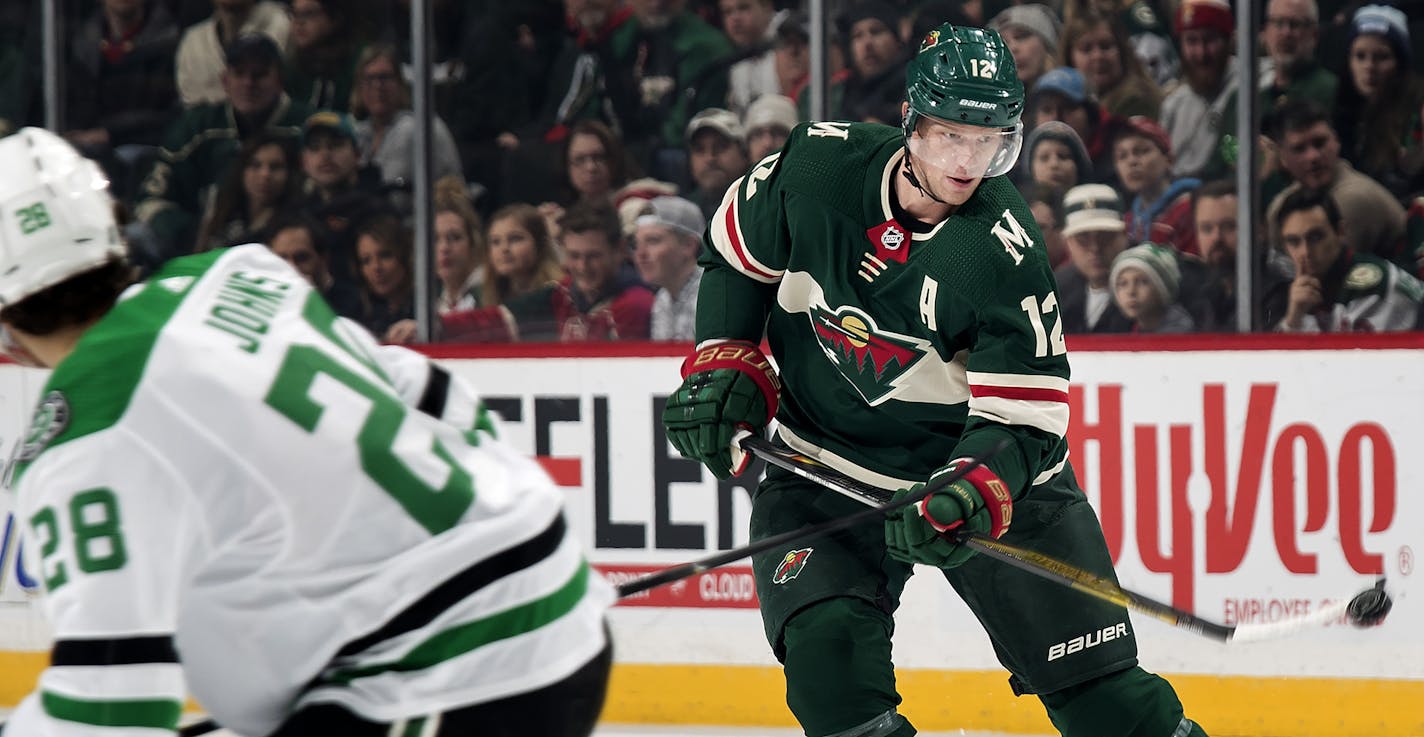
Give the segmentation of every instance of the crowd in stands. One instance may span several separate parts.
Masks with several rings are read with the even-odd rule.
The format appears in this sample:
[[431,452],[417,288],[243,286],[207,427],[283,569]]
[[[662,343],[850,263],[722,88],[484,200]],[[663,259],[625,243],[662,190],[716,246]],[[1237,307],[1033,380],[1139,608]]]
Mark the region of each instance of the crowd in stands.
[[[1261,6],[1257,89],[1260,111],[1260,243],[1239,243],[1236,183],[1237,19],[1228,0],[847,0],[831,3],[828,118],[899,125],[905,65],[927,30],[944,21],[995,28],[1004,36],[1026,89],[1025,144],[1012,177],[1029,203],[1057,272],[1062,325],[1068,333],[1230,332],[1236,329],[1237,251],[1250,249],[1255,330],[1286,332],[1388,331],[1424,328],[1424,42],[1424,27],[1383,0],[1266,0]],[[692,339],[701,235],[731,182],[776,150],[809,114],[810,33],[804,6],[792,0],[434,0],[432,34],[434,229],[431,258],[438,341]],[[392,343],[416,339],[411,187],[417,119],[411,109],[410,0],[63,0],[61,133],[109,172],[136,264],[149,271],[178,255],[259,240],[287,259],[343,313]],[[43,121],[39,0],[16,0],[0,7],[0,135]]]

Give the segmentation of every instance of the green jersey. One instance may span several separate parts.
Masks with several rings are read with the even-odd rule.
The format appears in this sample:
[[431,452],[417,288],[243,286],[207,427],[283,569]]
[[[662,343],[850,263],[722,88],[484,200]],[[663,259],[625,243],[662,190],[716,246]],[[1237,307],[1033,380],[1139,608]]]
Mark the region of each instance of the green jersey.
[[782,151],[768,156],[729,188],[706,234],[697,324],[698,342],[722,338],[758,341],[765,335],[783,382],[777,432],[787,444],[857,478],[891,489],[910,485],[957,457],[979,455],[1002,436],[1012,439],[1016,452],[1001,453],[989,465],[1020,497],[1032,486],[1048,482],[1065,467],[1069,369],[1052,273],[1041,235],[1025,202],[1004,176],[986,179],[954,215],[931,227],[894,217],[894,185],[906,154],[899,129],[875,124],[816,122],[796,127]]

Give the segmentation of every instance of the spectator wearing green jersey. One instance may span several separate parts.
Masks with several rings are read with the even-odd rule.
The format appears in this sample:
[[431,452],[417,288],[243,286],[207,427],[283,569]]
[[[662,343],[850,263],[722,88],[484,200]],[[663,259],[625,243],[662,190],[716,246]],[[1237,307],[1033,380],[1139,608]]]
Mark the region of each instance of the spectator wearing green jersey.
[[276,43],[262,33],[243,34],[226,48],[226,68],[220,78],[226,93],[226,101],[192,106],[167,128],[158,157],[141,184],[135,209],[138,225],[129,232],[136,262],[150,266],[192,249],[195,231],[209,193],[234,164],[242,144],[261,133],[296,141],[309,112],[305,105],[291,101],[281,87],[281,53]]

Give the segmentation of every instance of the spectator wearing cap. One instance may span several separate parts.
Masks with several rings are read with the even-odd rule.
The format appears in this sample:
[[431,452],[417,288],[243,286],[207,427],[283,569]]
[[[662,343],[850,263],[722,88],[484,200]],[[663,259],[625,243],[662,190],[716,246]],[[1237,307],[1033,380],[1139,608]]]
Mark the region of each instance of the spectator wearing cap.
[[1405,211],[1399,200],[1379,183],[1358,171],[1340,156],[1341,144],[1330,122],[1330,114],[1310,100],[1290,100],[1277,112],[1271,132],[1279,153],[1280,166],[1295,180],[1273,198],[1267,208],[1267,223],[1275,221],[1275,213],[1290,193],[1303,188],[1327,191],[1346,217],[1341,227],[1345,240],[1356,251],[1373,254],[1407,267],[1411,261],[1403,252]]
[[797,112],[795,104],[790,98],[776,93],[757,98],[747,110],[743,120],[749,161],[755,162],[780,149],[783,145],[798,122]]
[[1072,127],[1063,121],[1051,120],[1036,126],[1030,134],[1024,146],[1020,167],[1020,180],[1058,193],[1059,197],[1074,186],[1092,181],[1093,171],[1086,148]]
[[1029,98],[1032,122],[1035,127],[1054,120],[1063,122],[1071,127],[1085,146],[1092,165],[1092,174],[1087,180],[1102,183],[1117,184],[1110,136],[1122,120],[1099,105],[1088,92],[1085,79],[1079,71],[1071,67],[1060,67],[1046,73],[1037,81]]
[[1066,240],[1069,260],[1054,271],[1064,332],[1069,333],[1116,333],[1130,331],[1131,324],[1114,303],[1109,276],[1113,260],[1127,248],[1122,199],[1112,187],[1100,184],[1083,184],[1068,190],[1063,201],[1064,222],[1063,233]]
[[728,63],[735,52],[726,35],[685,8],[685,0],[640,0],[628,3],[633,11],[632,21],[619,27],[609,39],[612,53],[608,66],[608,90],[625,144],[643,170],[660,179],[681,180],[684,168],[684,136],[688,121],[697,110],[725,105],[728,92]]
[[643,281],[656,289],[651,311],[650,336],[652,340],[668,340],[693,341],[695,337],[696,307],[702,269],[697,264],[706,222],[699,208],[688,200],[673,196],[660,196],[646,202],[635,222],[634,262]]
[[560,221],[564,267],[568,276],[555,285],[543,286],[519,298],[510,299],[500,305],[443,314],[442,325],[446,339],[473,342],[539,341],[584,342],[648,339],[653,294],[627,266],[619,216],[610,203],[579,202],[570,207]]
[[281,89],[281,57],[278,45],[263,33],[241,35],[225,52],[228,67],[220,77],[226,93],[222,102],[195,105],[185,110],[166,130],[158,156],[139,187],[134,226],[127,230],[138,262],[145,266],[154,265],[192,249],[198,219],[210,195],[210,189],[227,174],[244,142],[262,132],[295,141],[301,134],[302,124],[310,113],[306,106],[290,100]]
[[176,59],[176,79],[178,91],[183,104],[189,106],[206,103],[221,103],[228,92],[221,78],[232,63],[224,53],[240,36],[251,33],[262,33],[274,41],[280,53],[284,53],[289,37],[290,21],[286,7],[272,0],[222,0],[213,3],[213,12],[211,16],[187,28],[178,44]]
[[989,27],[1000,33],[1013,56],[1018,74],[1026,89],[1031,89],[1035,81],[1046,72],[1057,66],[1058,43],[1062,28],[1062,24],[1056,13],[1046,5],[1033,3],[1008,7],[990,21]]
[[1424,157],[1418,155],[1419,143],[1412,142],[1417,153],[1406,162],[1403,147],[1418,119],[1424,98],[1424,87],[1413,69],[1407,19],[1402,11],[1385,5],[1367,5],[1358,9],[1353,16],[1348,47],[1347,72],[1339,88],[1335,110],[1335,127],[1341,143],[1341,155],[1362,173],[1378,181],[1399,198],[1406,194],[1406,184],[1424,162]]
[[1146,73],[1121,22],[1110,16],[1086,14],[1066,22],[1061,42],[1066,65],[1080,70],[1099,104],[1113,114],[1124,117],[1142,115],[1155,118],[1159,115],[1162,98],[1161,90]]
[[837,19],[837,29],[847,50],[849,74],[842,84],[831,86],[829,110],[833,119],[898,125],[905,86],[905,68],[910,52],[898,33],[901,17],[895,7],[883,0],[860,0]]
[[1198,253],[1191,211],[1191,192],[1200,185],[1200,180],[1188,177],[1174,179],[1171,174],[1172,150],[1168,134],[1155,121],[1143,116],[1133,116],[1120,126],[1113,140],[1114,161],[1123,189],[1133,197],[1125,219],[1128,240],[1135,242],[1151,241],[1172,246],[1182,252],[1194,255]]
[[[356,82],[351,101],[352,116],[356,118],[355,133],[361,164],[375,166],[385,183],[400,193],[393,200],[404,211],[409,209],[409,197],[404,191],[414,180],[415,140],[417,121],[411,108],[410,90],[401,74],[397,49],[391,44],[376,44],[363,49],[356,63]],[[446,124],[437,116],[432,119],[432,176],[437,179],[448,176],[463,177],[460,153]]]
[[694,187],[688,198],[698,205],[708,220],[719,206],[728,186],[748,169],[750,163],[747,153],[745,132],[738,117],[730,111],[722,108],[711,108],[700,111],[689,123],[686,132],[689,169]]
[[175,83],[174,58],[180,30],[165,4],[156,0],[134,1],[106,0],[82,25],[69,47],[67,74],[64,136],[87,156],[103,163],[112,180],[120,186],[119,195],[127,194],[133,183],[128,180],[127,157],[114,156],[125,145],[159,146],[164,127],[180,113]]
[[1234,160],[1228,163],[1222,152],[1223,139],[1235,141],[1237,74],[1232,55],[1234,20],[1230,5],[1224,0],[1185,0],[1178,8],[1175,21],[1176,32],[1181,48],[1181,59],[1184,82],[1164,99],[1159,121],[1169,135],[1174,155],[1172,174],[1178,177],[1217,177],[1227,175]]
[[1259,67],[1260,108],[1263,115],[1270,113],[1290,99],[1311,99],[1328,109],[1333,109],[1338,87],[1338,78],[1319,61],[1316,54],[1319,35],[1319,10],[1316,0],[1268,0],[1261,38],[1266,54]]
[[301,162],[306,181],[302,210],[326,227],[333,255],[333,272],[337,279],[352,279],[356,274],[349,268],[355,257],[355,227],[371,213],[392,208],[384,194],[379,172],[373,167],[361,165],[354,125],[348,114],[322,111],[312,114],[305,122],[303,128]]
[[1145,34],[1155,35],[1166,38],[1169,34],[1168,25],[1154,8],[1155,3],[1150,0],[1063,0],[1063,17],[1066,23],[1075,21],[1087,15],[1105,15],[1121,25],[1128,36],[1135,40]]
[[1169,247],[1150,242],[1144,242],[1125,250],[1113,259],[1109,279],[1112,286],[1115,306],[1131,323],[1130,332],[1144,334],[1188,333],[1195,331],[1195,323],[1186,308],[1178,301],[1181,278],[1175,250]]
[[791,14],[788,10],[776,11],[774,0],[719,0],[718,4],[723,30],[734,46],[736,59],[728,69],[729,88],[727,102],[728,107],[739,114],[744,114],[751,102],[762,95],[780,92],[773,47],[776,37],[777,26]]

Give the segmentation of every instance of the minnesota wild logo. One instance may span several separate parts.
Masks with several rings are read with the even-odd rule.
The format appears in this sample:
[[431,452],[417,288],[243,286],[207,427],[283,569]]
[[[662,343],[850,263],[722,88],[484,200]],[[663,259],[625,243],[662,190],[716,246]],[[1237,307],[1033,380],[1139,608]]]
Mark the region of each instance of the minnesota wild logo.
[[896,381],[925,355],[928,345],[925,341],[906,336],[879,330],[873,319],[861,311],[846,306],[835,313],[814,304],[810,310],[814,331],[823,351],[867,402],[873,406],[887,399],[894,390]]
[[783,584],[797,577],[804,568],[814,548],[805,548],[790,551],[785,555],[774,571],[772,579],[772,584]]

